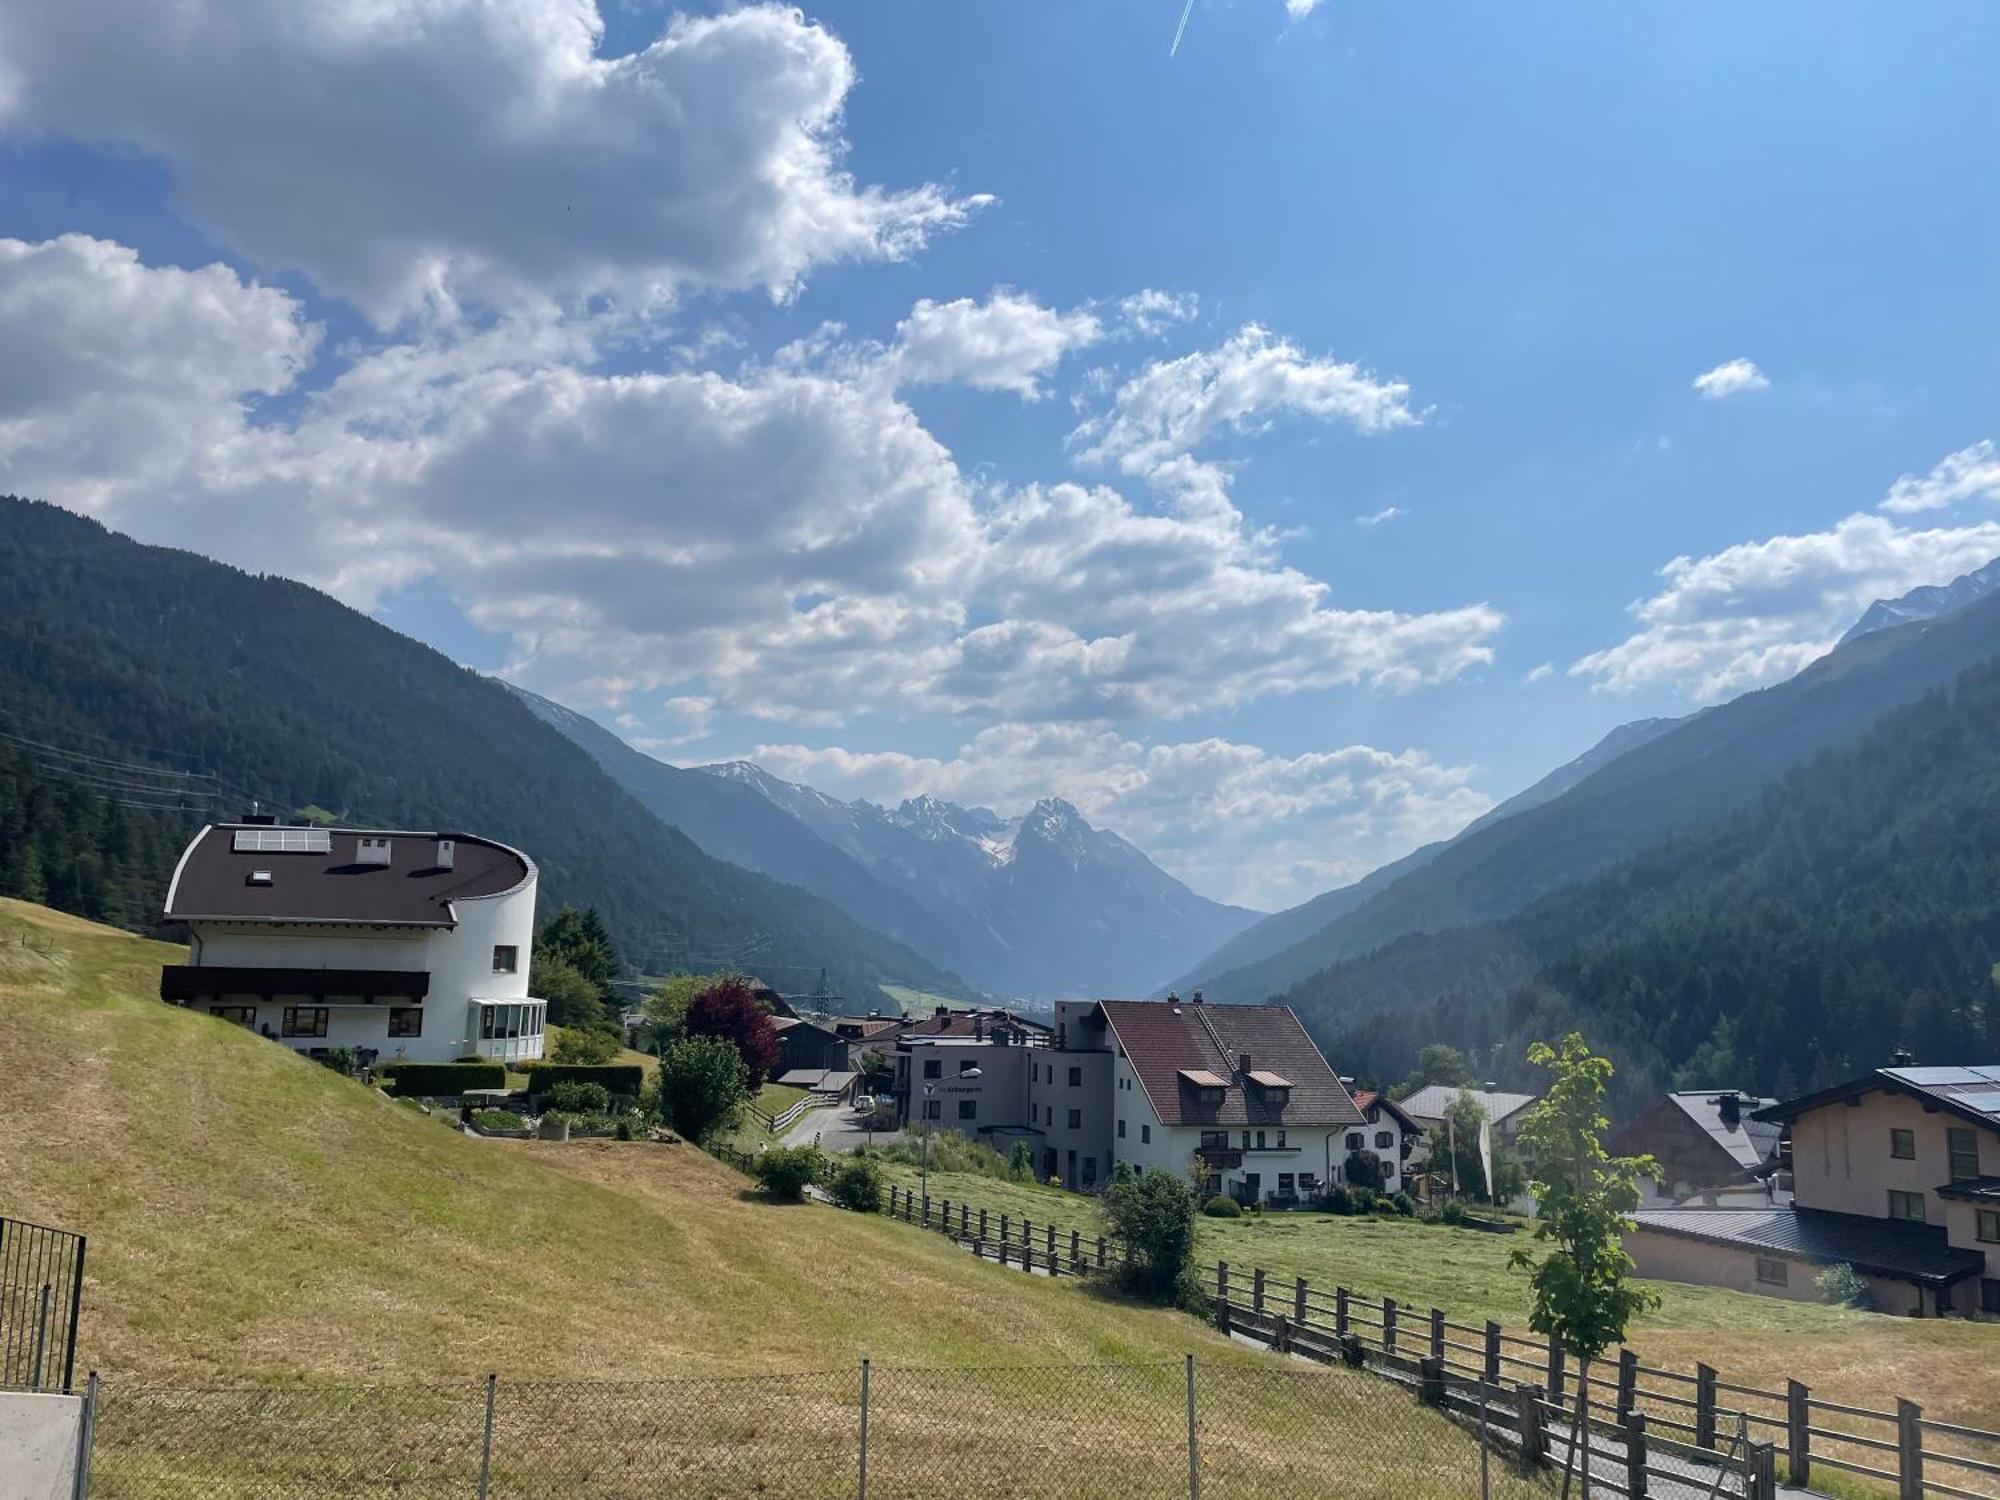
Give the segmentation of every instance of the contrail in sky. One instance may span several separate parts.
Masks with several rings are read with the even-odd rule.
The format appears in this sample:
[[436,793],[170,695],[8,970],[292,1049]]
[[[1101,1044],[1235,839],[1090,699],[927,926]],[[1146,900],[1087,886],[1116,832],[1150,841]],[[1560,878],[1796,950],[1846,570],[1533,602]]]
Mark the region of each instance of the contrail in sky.
[[1187,0],[1178,24],[1169,53],[1170,59],[1176,55],[1190,17],[1194,0]]

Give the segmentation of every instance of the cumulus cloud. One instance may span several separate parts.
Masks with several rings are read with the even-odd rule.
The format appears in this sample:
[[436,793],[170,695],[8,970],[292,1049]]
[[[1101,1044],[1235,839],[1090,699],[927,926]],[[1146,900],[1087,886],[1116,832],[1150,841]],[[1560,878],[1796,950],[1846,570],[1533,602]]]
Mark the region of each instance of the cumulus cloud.
[[1160,290],[1148,288],[1119,299],[1115,305],[1116,316],[1125,330],[1142,337],[1160,337],[1178,325],[1193,320],[1199,313],[1199,298],[1194,294],[1171,294]]
[[1721,400],[1740,394],[1768,389],[1771,382],[1749,359],[1738,358],[1726,362],[1698,375],[1692,382],[1692,388],[1705,400]]
[[1118,389],[1107,412],[1076,427],[1070,440],[1083,460],[1114,464],[1125,473],[1152,476],[1219,434],[1258,432],[1281,414],[1342,423],[1368,435],[1418,423],[1405,381],[1378,378],[1357,364],[1308,356],[1297,344],[1250,323],[1218,348],[1149,364]]
[[171,163],[180,200],[219,239],[261,267],[299,269],[385,326],[420,306],[449,308],[468,296],[513,305],[612,293],[635,305],[659,301],[682,285],[786,291],[823,261],[904,257],[985,201],[928,184],[897,190],[858,184],[841,166],[840,114],[856,72],[844,44],[793,9],[763,4],[703,17],[676,16],[650,45],[623,57],[602,56],[603,21],[593,0],[329,0],[302,8],[247,0],[112,0],[82,7],[66,0],[22,0],[0,12],[0,124],[137,147]]
[[1221,738],[1145,745],[1113,730],[1077,725],[1000,725],[985,729],[947,758],[776,743],[759,745],[749,756],[784,778],[805,781],[833,794],[889,802],[928,793],[1013,814],[1055,791],[1076,804],[1092,821],[1120,832],[1205,895],[1268,909],[1283,906],[1352,879],[1422,843],[1452,834],[1492,804],[1471,785],[1471,769],[1440,764],[1420,751],[1395,752],[1359,745],[1287,757]]
[[942,303],[922,299],[899,324],[887,358],[892,376],[898,383],[962,383],[981,390],[1008,391],[1032,401],[1042,396],[1041,380],[1071,351],[1088,346],[1104,336],[1104,325],[1089,311],[1058,312],[1021,293],[999,288],[983,303],[964,298]]
[[2000,500],[2000,456],[1991,440],[1984,440],[1948,455],[1923,476],[1905,474],[1894,482],[1879,508],[1897,514],[1919,513],[1944,508],[1974,499]]
[[1618,645],[1582,657],[1569,671],[1618,692],[1653,684],[1671,684],[1704,703],[1785,678],[1826,652],[1869,603],[1924,585],[1946,583],[2000,555],[2000,523],[1927,530],[1906,529],[1878,515],[1855,514],[1827,530],[1739,544],[1702,558],[1676,557],[1659,571],[1665,586],[1632,608],[1641,628]]

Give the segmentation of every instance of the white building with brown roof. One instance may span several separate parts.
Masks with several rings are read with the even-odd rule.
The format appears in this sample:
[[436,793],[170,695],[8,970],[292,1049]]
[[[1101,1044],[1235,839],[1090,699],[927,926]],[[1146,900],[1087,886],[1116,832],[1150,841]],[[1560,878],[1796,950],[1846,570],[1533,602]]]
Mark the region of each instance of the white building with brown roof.
[[527,993],[538,872],[525,853],[491,840],[450,832],[281,826],[267,821],[202,828],[181,856],[166,896],[165,917],[189,928],[189,962],[163,967],[160,994],[165,1001],[234,1022],[310,1055],[347,1047],[371,1061],[447,1061],[474,1053],[504,1063],[542,1057],[547,1004]]

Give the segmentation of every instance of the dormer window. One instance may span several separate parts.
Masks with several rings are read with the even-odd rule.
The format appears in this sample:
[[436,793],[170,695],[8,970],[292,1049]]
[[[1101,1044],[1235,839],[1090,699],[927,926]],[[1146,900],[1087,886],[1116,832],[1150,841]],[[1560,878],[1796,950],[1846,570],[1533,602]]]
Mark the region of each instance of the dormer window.
[[387,866],[391,864],[392,842],[389,838],[364,836],[357,839],[356,864],[363,865]]

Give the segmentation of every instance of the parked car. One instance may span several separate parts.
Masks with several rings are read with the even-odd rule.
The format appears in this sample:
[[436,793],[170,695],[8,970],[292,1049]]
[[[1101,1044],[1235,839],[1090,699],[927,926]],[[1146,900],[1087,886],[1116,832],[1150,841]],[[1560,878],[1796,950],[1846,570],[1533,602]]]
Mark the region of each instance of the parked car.
[[874,1097],[868,1094],[860,1094],[855,1097],[853,1107],[856,1114],[864,1116],[872,1115],[875,1111],[876,1105]]

